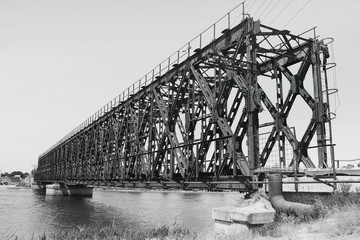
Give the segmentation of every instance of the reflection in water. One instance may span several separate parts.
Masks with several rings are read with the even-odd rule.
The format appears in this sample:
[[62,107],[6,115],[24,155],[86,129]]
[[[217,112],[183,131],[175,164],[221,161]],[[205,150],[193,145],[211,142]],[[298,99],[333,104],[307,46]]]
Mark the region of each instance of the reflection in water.
[[12,189],[0,188],[0,236],[13,233],[20,237],[27,236],[29,237],[29,233],[40,234],[45,231],[53,232],[59,229],[65,229],[70,227],[86,225],[109,225],[113,223],[126,226],[136,226],[144,228],[157,227],[164,225],[172,225],[177,224],[198,231],[213,225],[213,221],[211,218],[211,208],[227,205],[234,205],[239,198],[239,194],[235,193],[215,193],[193,192],[124,192],[94,191],[93,198],[88,198],[56,196],[45,196],[44,192],[27,189]]

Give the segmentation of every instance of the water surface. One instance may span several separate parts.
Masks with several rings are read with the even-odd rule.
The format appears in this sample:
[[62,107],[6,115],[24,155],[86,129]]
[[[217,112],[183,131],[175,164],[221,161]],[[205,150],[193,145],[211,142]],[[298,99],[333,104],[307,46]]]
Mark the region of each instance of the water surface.
[[52,232],[58,229],[66,228],[75,226],[92,225],[109,225],[113,223],[134,227],[145,228],[150,228],[175,224],[189,228],[195,231],[202,231],[212,226],[211,211],[212,208],[226,205],[235,205],[240,199],[240,193],[190,192],[168,192],[152,191],[140,192],[130,191],[126,192],[102,191],[94,191],[93,198],[87,198],[56,196],[45,196],[44,192],[27,189],[11,189],[0,187],[0,236],[4,236],[14,234],[21,237],[31,237],[32,234],[38,235],[45,231]]

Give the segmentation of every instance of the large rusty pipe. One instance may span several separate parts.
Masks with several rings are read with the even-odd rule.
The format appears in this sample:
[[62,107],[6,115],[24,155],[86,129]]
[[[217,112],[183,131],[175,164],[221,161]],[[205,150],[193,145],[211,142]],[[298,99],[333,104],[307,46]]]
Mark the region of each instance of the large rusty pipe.
[[269,199],[274,209],[278,211],[284,212],[295,213],[299,213],[308,212],[311,210],[312,206],[310,205],[292,202],[286,201],[283,196],[282,182],[282,178],[280,174],[269,174],[267,178],[268,178],[269,186]]

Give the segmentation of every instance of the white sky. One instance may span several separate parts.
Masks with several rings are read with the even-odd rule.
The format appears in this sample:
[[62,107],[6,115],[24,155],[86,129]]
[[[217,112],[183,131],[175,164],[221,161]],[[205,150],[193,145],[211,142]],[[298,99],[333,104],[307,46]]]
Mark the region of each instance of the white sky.
[[[61,1],[47,0],[0,0],[0,166],[2,170],[10,172],[15,170],[30,171],[33,164],[37,163],[38,156],[87,118],[191,39],[224,15],[242,1],[230,0],[223,1],[215,0],[66,0]],[[357,106],[360,102],[360,83],[358,79],[356,57],[360,55],[360,49],[358,41],[360,36],[359,17],[360,1],[352,0],[343,1],[335,0],[313,0],[285,27],[296,35],[316,25],[321,38],[330,36],[335,38],[335,51],[337,66],[337,85],[341,102],[337,112],[337,117],[333,122],[336,159],[350,159],[360,157],[359,142],[360,131],[358,125],[360,115]],[[270,25],[281,29],[308,0],[281,0],[266,18],[264,24],[269,25],[289,1],[289,7]],[[254,4],[250,12],[256,17],[265,17],[271,8],[279,0],[248,0],[248,9]]]

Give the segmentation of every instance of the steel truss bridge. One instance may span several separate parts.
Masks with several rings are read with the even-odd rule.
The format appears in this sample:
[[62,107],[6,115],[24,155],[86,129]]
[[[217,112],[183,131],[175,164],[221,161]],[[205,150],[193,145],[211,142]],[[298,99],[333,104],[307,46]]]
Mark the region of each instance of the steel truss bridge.
[[[328,87],[326,70],[335,65],[326,62],[329,57],[328,42],[315,36],[305,38],[306,34],[313,34],[314,29],[300,35],[291,34],[289,30],[280,30],[264,25],[250,17],[244,17],[240,24],[222,31],[219,36],[215,38],[215,24],[206,31],[214,31],[213,39],[204,45],[204,32],[187,44],[152,71],[88,119],[39,157],[36,181],[41,184],[56,182],[74,184],[94,184],[144,188],[149,187],[178,188],[233,189],[246,190],[257,185],[248,183],[263,179],[267,172],[283,172],[297,174],[299,165],[309,168],[325,168],[333,166],[334,154],[331,132],[332,115],[330,111],[329,96],[333,90]],[[300,113],[294,107],[295,100],[304,102],[311,114],[310,119],[300,119],[307,124],[306,130],[301,136],[288,123],[288,117],[294,112]],[[313,161],[308,152],[312,140],[317,150],[317,161]]]

